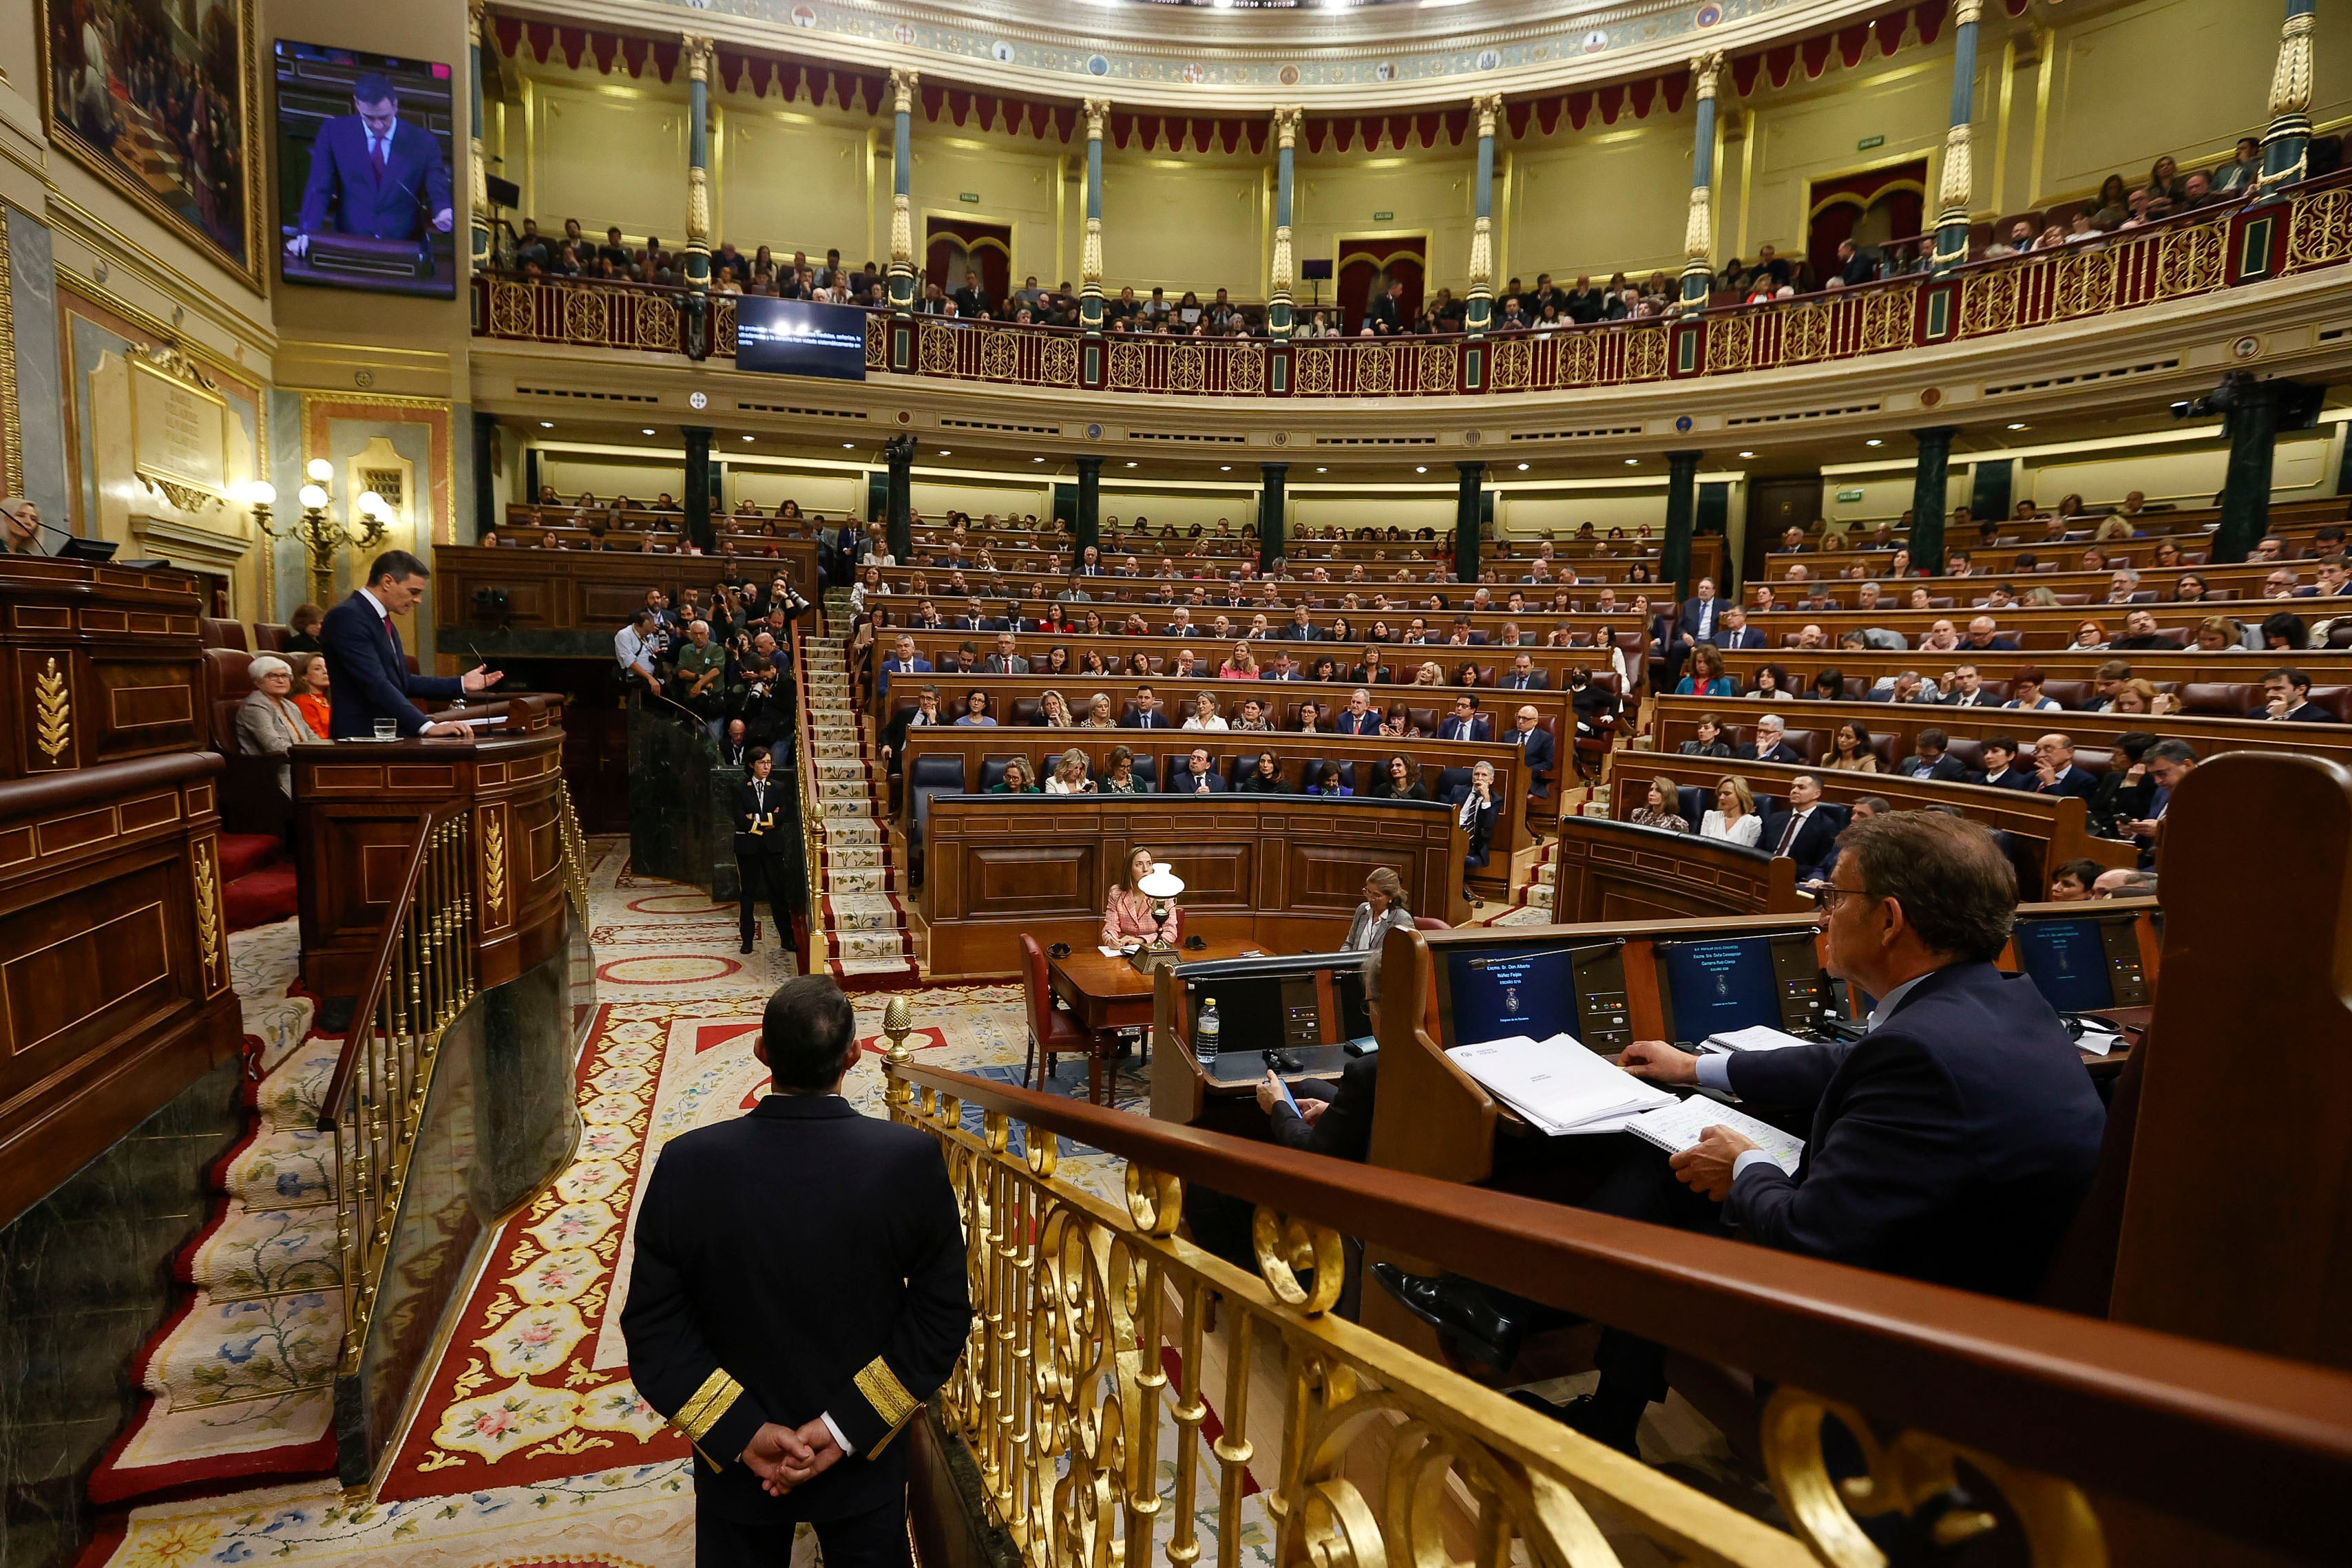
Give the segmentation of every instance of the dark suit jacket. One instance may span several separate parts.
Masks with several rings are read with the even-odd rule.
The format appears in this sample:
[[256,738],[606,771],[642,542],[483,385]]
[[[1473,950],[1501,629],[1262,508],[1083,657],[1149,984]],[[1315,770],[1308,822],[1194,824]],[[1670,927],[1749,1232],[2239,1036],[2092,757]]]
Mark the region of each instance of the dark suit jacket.
[[[646,1398],[697,1443],[697,1505],[740,1523],[778,1526],[866,1514],[904,1495],[909,1445],[893,1440],[955,1368],[971,1322],[959,1206],[938,1145],[926,1132],[861,1115],[842,1097],[769,1096],[747,1115],[680,1134],[662,1150],[637,1212],[635,1272],[621,1316],[632,1375]],[[768,1497],[737,1457],[762,1423],[801,1424],[828,1415],[855,1451],[781,1500]],[[753,1193],[824,1195],[823,1201],[746,1202]]]
[[1191,773],[1189,766],[1177,771],[1166,792],[1173,794],[1214,793],[1228,792],[1229,787],[1223,778],[1213,768],[1208,772],[1196,776]]
[[2045,788],[2040,785],[2037,773],[2035,786],[2038,792],[2063,795],[2088,797],[2094,792],[2097,782],[2092,774],[2077,766],[2070,766],[2053,786]]
[[1987,774],[1979,774],[1973,781],[1985,786],[2031,791],[2036,788],[2036,776],[2030,768],[2013,762],[2000,779],[1995,779]]
[[1378,1056],[1353,1058],[1343,1069],[1337,1090],[1316,1124],[1311,1126],[1286,1104],[1277,1101],[1271,1117],[1271,1132],[1275,1141],[1286,1147],[1360,1162],[1367,1158],[1376,1092]]
[[1746,626],[1735,632],[1727,629],[1719,631],[1713,640],[1718,648],[1728,650],[1748,650],[1762,649],[1768,645],[1768,640],[1764,632],[1752,626]]
[[2001,701],[1991,692],[1980,687],[1970,700],[1970,695],[1955,690],[1945,694],[1939,698],[1939,706],[1999,708]]
[[[1817,804],[1808,816],[1786,853],[1795,865],[1797,879],[1801,882],[1820,874],[1819,869],[1831,856],[1843,824],[1837,814]],[[1764,821],[1758,845],[1769,853],[1777,852],[1792,813],[1785,810]]]
[[1733,754],[1739,758],[1795,765],[1801,765],[1805,761],[1802,753],[1784,740],[1775,746],[1768,752],[1759,752],[1755,742],[1741,744]]
[[1352,736],[1378,734],[1382,721],[1382,714],[1375,709],[1369,709],[1360,716],[1343,708],[1334,717],[1331,733]]
[[1174,728],[1164,709],[1156,709],[1149,714],[1139,714],[1121,720],[1121,727],[1153,728]]
[[[1528,732],[1523,744],[1515,738],[1519,733],[1515,727],[1504,732],[1502,738],[1505,743],[1517,746],[1521,751],[1530,776],[1549,770],[1556,762],[1556,748],[1551,734],[1539,727]],[[1531,784],[1539,784],[1539,780],[1531,779]]]
[[[2333,723],[2339,722],[2334,711],[2315,703],[2306,702],[2291,711],[2286,716],[2287,721],[2309,723]],[[2270,716],[2267,707],[2258,707],[2248,710],[2246,716],[2252,719],[2267,719]]]
[[432,218],[445,210],[454,212],[450,175],[432,134],[403,118],[395,123],[384,170],[380,178],[369,155],[366,131],[356,113],[326,120],[315,139],[298,225],[302,234],[336,233],[389,239],[423,239]]
[[[1470,822],[1465,858],[1465,867],[1484,868],[1488,862],[1490,847],[1500,806],[1500,796],[1496,794],[1476,810]],[[1466,785],[1454,791],[1452,805],[1458,818],[1465,801],[1471,798],[1471,792]]]
[[1551,690],[1548,675],[1543,671],[1534,671],[1523,681],[1515,672],[1501,677],[1498,688],[1511,690]]
[[1326,634],[1323,629],[1312,623],[1302,625],[1294,622],[1284,628],[1280,635],[1287,640],[1305,641],[1316,641],[1324,640]]
[[[1689,635],[1697,640],[1711,640],[1721,626],[1723,612],[1728,602],[1719,598],[1706,602],[1694,598],[1683,603],[1675,623],[1677,635]],[[1702,602],[1706,604],[1712,619],[1712,625],[1706,638],[1699,637]]]
[[[761,805],[761,792],[749,779],[731,787],[730,812],[733,834],[733,848],[738,855],[782,855],[785,847],[785,835],[793,830],[793,812],[783,781],[772,773],[764,788],[764,807]],[[761,817],[772,814],[776,820],[756,834],[751,831]]]
[[460,678],[412,674],[407,671],[397,636],[370,601],[357,592],[328,612],[321,622],[319,636],[335,678],[331,705],[330,736],[333,740],[372,736],[377,717],[393,717],[402,736],[414,736],[425,727],[426,717],[411,698],[455,699],[464,694]]
[[1475,716],[1467,722],[1450,716],[1440,722],[1439,738],[1448,740],[1471,740],[1483,741],[1490,738],[1490,727],[1485,716]]
[[1376,333],[1390,334],[1401,330],[1402,324],[1400,313],[1400,302],[1383,293],[1372,298],[1365,307],[1363,324],[1373,328]]
[[2019,1300],[2034,1294],[2097,1167],[2105,1113],[2063,1026],[2028,978],[2002,977],[1989,962],[1955,964],[1924,978],[1860,1042],[1736,1054],[1728,1065],[1730,1087],[1743,1098],[1813,1109],[1810,1137],[1796,1176],[1754,1163],[1735,1180],[1724,1216],[1766,1246]]
[[1903,776],[1943,781],[1967,782],[1969,779],[1969,770],[1958,758],[1946,751],[1931,764],[1924,764],[1916,755],[1903,758],[1897,765],[1896,771]]

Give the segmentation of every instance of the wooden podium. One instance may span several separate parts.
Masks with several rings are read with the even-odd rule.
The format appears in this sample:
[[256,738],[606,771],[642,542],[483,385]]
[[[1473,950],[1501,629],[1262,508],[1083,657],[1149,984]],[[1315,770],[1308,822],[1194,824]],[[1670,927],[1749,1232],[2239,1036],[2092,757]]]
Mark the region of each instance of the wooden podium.
[[401,880],[409,850],[422,824],[437,810],[463,808],[472,812],[473,890],[479,937],[476,964],[480,989],[504,984],[553,955],[562,942],[564,880],[561,817],[562,727],[559,697],[522,695],[436,716],[482,722],[471,738],[412,738],[390,742],[350,741],[298,747],[292,752],[303,983],[321,998],[356,995]]

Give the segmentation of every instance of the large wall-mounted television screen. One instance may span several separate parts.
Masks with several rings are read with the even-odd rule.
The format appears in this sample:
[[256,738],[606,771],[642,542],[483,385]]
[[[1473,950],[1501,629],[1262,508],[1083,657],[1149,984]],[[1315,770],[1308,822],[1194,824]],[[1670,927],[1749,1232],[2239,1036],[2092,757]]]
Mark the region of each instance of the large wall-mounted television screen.
[[737,366],[740,370],[860,381],[866,376],[866,311],[858,307],[750,295],[737,297]]
[[288,282],[444,298],[456,295],[457,204],[452,178],[453,79],[449,66],[281,39],[275,43],[280,271]]

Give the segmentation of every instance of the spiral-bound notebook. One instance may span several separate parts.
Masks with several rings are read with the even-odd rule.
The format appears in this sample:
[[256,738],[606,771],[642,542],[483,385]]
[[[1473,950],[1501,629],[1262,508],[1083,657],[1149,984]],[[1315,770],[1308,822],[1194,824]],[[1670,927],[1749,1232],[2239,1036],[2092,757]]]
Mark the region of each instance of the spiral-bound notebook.
[[1752,1116],[1702,1096],[1693,1096],[1636,1115],[1623,1124],[1626,1130],[1671,1154],[1695,1147],[1708,1126],[1725,1126],[1748,1139],[1791,1176],[1795,1175],[1802,1155],[1805,1142]]

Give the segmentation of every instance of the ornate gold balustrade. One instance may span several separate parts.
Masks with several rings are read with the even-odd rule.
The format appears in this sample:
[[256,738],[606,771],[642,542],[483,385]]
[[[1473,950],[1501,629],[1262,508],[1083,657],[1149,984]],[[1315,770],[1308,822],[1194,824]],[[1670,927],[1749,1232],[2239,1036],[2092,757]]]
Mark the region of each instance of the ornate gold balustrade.
[[420,824],[404,862],[399,890],[355,1004],[347,1044],[321,1105],[320,1130],[332,1135],[339,1214],[338,1239],[345,1301],[345,1330],[340,1370],[346,1376],[358,1373],[443,1033],[478,992],[475,868],[471,810],[462,803],[430,814]]
[[[1709,310],[1694,317],[1633,320],[1477,340],[1458,337],[1275,340],[1081,334],[1070,329],[872,313],[866,319],[868,371],[1012,386],[1208,398],[1416,398],[1556,392],[1722,376],[1839,361],[2042,328],[2222,291],[2352,262],[2352,171],[2309,182],[2244,207],[2215,207],[2097,240],[1974,265],[1943,279],[1917,275],[1783,301]],[[680,353],[688,341],[683,314],[697,306],[688,291],[662,287],[476,277],[475,336],[648,352]],[[735,298],[709,295],[711,354],[731,358],[735,346]]]
[[[963,1211],[975,1322],[964,1359],[938,1402],[943,1426],[971,1447],[994,1517],[1033,1568],[1239,1564],[1244,1532],[1263,1526],[1282,1565],[1715,1563],[1881,1565],[1864,1521],[1906,1531],[1923,1552],[1966,1543],[1999,1561],[2105,1567],[2119,1533],[2146,1541],[2151,1518],[2189,1540],[2223,1536],[2300,1561],[2341,1550],[2335,1520],[2352,1477],[2352,1376],[2216,1346],[1178,1127],[916,1064],[906,1045],[911,1012],[901,998],[886,1013],[891,1116],[939,1139]],[[1343,1230],[1774,1380],[1760,1434],[1787,1532],[1584,1437],[1330,1312],[1340,1288]],[[1185,1185],[1195,1182],[1255,1203],[1255,1278],[1201,1250],[1177,1233]],[[1126,1158],[1125,1207],[1105,1203],[1055,1174],[1062,1136]],[[1865,1475],[1833,1476],[1821,1437],[1832,1416],[1858,1434]]]

